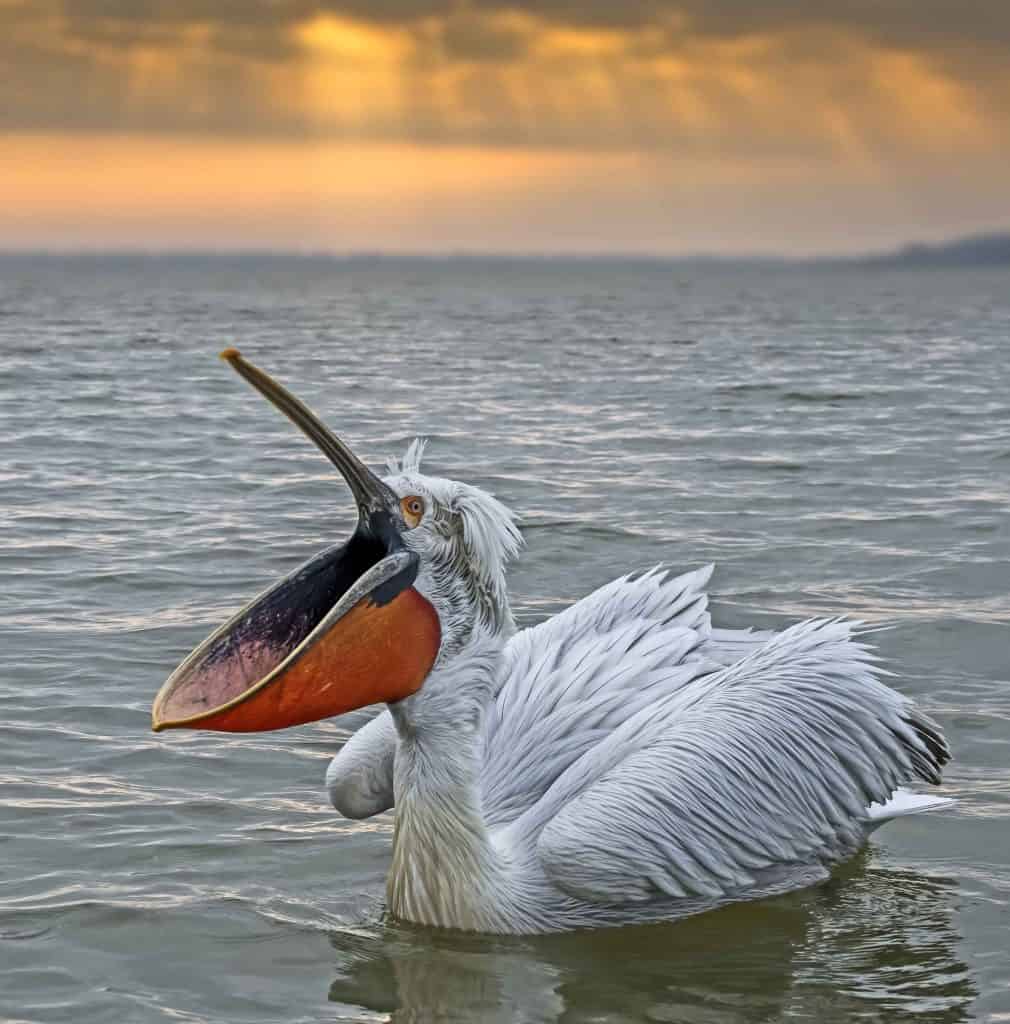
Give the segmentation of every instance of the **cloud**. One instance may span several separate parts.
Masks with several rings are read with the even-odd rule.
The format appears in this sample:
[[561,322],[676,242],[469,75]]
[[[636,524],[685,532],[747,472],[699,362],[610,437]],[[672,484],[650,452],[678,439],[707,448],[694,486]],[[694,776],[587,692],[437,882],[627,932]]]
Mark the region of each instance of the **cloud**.
[[1000,0],[854,0],[832,5],[796,0],[390,0],[0,0],[0,129],[10,132],[127,133],[350,140],[637,151],[769,161],[803,159],[905,169],[924,159],[1005,159],[1010,138],[1010,5]]
[[887,46],[944,51],[964,40],[987,49],[1010,46],[1010,6],[1000,0],[889,0],[848,0],[844,3],[818,4],[803,0],[539,0],[359,0],[109,0],[24,0],[7,6],[10,11],[43,5],[74,22],[108,21],[137,26],[201,23],[244,31],[260,30],[277,31],[323,13],[381,24],[401,24],[427,18],[447,18],[462,12],[478,17],[485,13],[523,12],[541,20],[577,28],[639,29],[648,25],[679,24],[693,34],[707,34],[727,38],[801,29],[838,29],[858,33]]
[[508,62],[515,61],[527,55],[533,42],[534,31],[528,23],[509,15],[485,16],[469,11],[464,11],[451,14],[439,20],[438,31],[444,57],[447,61]]
[[1010,164],[1010,3],[995,0],[856,0],[830,4],[795,0],[52,0],[0,0],[0,191],[8,201],[2,244],[213,244],[564,249],[845,248],[988,226],[1007,209],[1006,167]]

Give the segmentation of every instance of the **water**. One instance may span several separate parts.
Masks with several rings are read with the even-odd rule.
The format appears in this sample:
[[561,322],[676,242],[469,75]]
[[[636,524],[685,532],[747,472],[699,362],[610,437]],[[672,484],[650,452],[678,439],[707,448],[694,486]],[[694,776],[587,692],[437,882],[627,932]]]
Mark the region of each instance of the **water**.
[[[0,1015],[18,1021],[274,1021],[419,1020],[744,1022],[784,1017],[924,1021],[1010,1020],[1010,593],[1010,358],[1010,280],[999,272],[880,272],[550,263],[333,263],[289,260],[55,259],[0,259],[0,361],[2,367],[0,685]],[[673,924],[533,939],[447,935],[385,921],[381,906],[392,819],[345,822],[326,805],[321,785],[326,762],[364,715],[255,737],[149,732],[149,702],[168,671],[213,627],[260,588],[351,527],[349,495],[314,449],[214,356],[230,343],[277,373],[375,462],[420,433],[432,437],[428,468],[489,487],[523,514],[527,550],[511,578],[520,621],[532,624],[621,572],[665,560],[684,569],[716,560],[715,613],[724,624],[779,625],[803,616],[844,613],[895,626],[877,638],[899,682],[942,721],[956,753],[943,790],[960,799],[955,811],[891,824],[826,886]]]

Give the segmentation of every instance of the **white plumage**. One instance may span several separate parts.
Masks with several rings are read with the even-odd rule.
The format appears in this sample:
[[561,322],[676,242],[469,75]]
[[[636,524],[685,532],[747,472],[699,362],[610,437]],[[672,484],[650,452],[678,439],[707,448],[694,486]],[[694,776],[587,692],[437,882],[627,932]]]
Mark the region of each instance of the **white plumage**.
[[906,794],[899,787],[916,778],[935,783],[949,753],[938,726],[880,680],[883,674],[856,626],[839,621],[807,621],[779,633],[713,629],[705,591],[711,567],[673,578],[660,569],[616,580],[535,628],[515,632],[505,587],[505,565],[520,543],[510,512],[478,488],[419,474],[420,445],[414,445],[386,482],[398,496],[422,495],[427,509],[423,523],[403,536],[422,564],[415,587],[438,609],[444,635],[438,659],[419,692],[394,704],[354,735],[328,768],[327,785],[333,806],[352,817],[365,817],[396,805],[396,827],[388,893],[391,912],[418,923],[494,932],[537,932],[680,916],[726,902],[790,889],[823,878],[832,864],[851,855],[885,819],[938,806],[945,801]]

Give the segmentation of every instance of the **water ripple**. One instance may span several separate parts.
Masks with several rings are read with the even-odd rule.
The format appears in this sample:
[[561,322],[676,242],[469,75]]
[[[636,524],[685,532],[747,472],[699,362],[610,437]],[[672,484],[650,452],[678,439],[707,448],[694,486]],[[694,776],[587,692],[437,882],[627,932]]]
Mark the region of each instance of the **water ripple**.
[[[1010,303],[999,275],[695,270],[645,265],[313,262],[4,260],[0,289],[0,345],[4,351],[0,635],[5,655],[0,701],[0,1015],[12,1020],[277,1021],[399,1019],[534,1020],[636,1019],[733,1022],[803,1017],[954,1022],[1010,1014],[1005,946],[1010,889],[1010,714],[1006,630],[1010,617],[1010,484],[1007,479]],[[249,353],[271,367],[377,465],[418,435],[431,437],[430,468],[489,487],[521,513],[527,550],[511,577],[519,623],[531,625],[618,574],[660,563],[687,568],[715,561],[712,610],[724,624],[775,627],[794,617],[844,614],[896,627],[873,637],[901,686],[940,718],[956,750],[947,781],[957,811],[881,831],[871,852],[826,888],[677,925],[530,941],[442,936],[384,921],[381,902],[392,818],[356,823],[337,818],[322,796],[323,767],[363,715],[266,736],[152,736],[148,703],[171,667],[226,616],[282,573],[352,529],[348,494],[312,448],[219,365],[214,354],[239,332]]]

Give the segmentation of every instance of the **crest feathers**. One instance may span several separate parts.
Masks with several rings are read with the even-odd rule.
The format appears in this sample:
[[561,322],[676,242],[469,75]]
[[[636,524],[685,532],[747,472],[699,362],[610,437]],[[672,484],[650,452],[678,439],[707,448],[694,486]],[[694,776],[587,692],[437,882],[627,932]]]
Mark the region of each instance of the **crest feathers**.
[[428,442],[426,438],[415,438],[409,445],[402,458],[398,460],[394,457],[390,457],[387,461],[388,471],[392,474],[399,474],[418,473],[423,455]]

